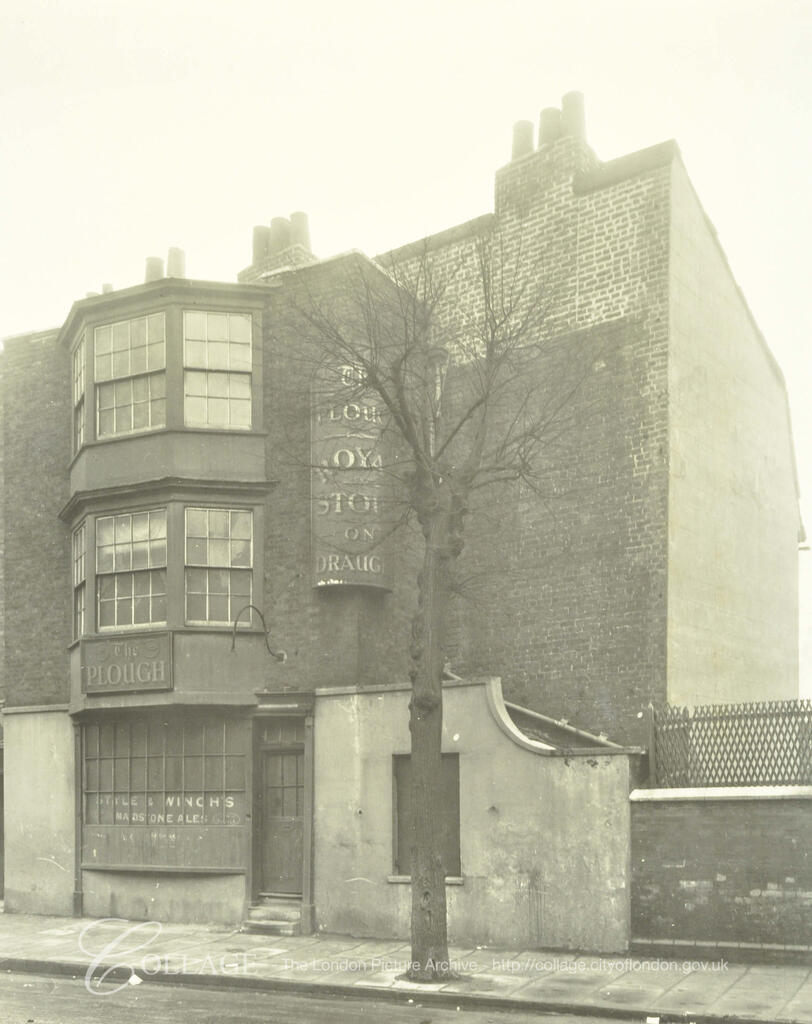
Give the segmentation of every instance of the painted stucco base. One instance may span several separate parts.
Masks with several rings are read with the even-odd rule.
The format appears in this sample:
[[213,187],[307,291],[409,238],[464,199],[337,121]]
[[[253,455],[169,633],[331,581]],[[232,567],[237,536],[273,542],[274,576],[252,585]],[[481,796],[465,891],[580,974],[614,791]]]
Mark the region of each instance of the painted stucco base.
[[[616,952],[627,950],[629,939],[629,758],[624,755],[549,757],[516,744],[502,731],[488,705],[485,683],[451,684],[445,691],[443,750],[460,756],[460,838],[462,885],[447,885],[450,941],[457,944],[522,946]],[[408,690],[319,694],[315,717],[315,891],[316,925],[319,930],[368,936],[408,938],[410,927],[410,884],[391,881],[393,849],[392,755],[409,752]]]
[[243,875],[178,877],[170,874],[132,874],[121,872],[112,873],[83,871],[83,914],[90,917],[118,917],[134,920],[156,920],[160,922],[235,925],[244,917],[245,879]]
[[5,912],[69,915],[73,912],[75,837],[74,733],[66,711],[34,711],[3,715],[5,758]]

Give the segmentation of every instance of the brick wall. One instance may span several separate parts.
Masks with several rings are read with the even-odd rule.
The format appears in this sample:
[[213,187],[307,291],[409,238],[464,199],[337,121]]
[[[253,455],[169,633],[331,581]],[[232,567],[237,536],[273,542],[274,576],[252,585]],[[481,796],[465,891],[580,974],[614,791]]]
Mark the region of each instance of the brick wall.
[[710,800],[667,800],[632,802],[632,937],[637,940],[678,940],[705,945],[716,943],[812,946],[812,799],[783,799],[727,800],[715,798]]
[[70,588],[69,532],[57,515],[68,498],[68,466],[70,458],[70,380],[67,354],[55,344],[56,332],[48,332],[6,340],[2,357],[4,456],[3,514],[5,522],[4,618],[6,706],[34,705],[64,702],[68,697],[68,663],[66,651],[70,640],[71,597]]
[[[497,173],[495,214],[428,240],[428,261],[450,281],[438,317],[438,340],[452,347],[481,310],[476,257],[477,240],[492,234],[505,262],[518,264],[523,288],[545,311],[537,332],[545,352],[539,364],[539,395],[554,401],[566,392],[567,366],[590,371],[565,416],[566,430],[543,460],[540,494],[508,487],[481,494],[468,522],[468,539],[460,568],[466,591],[461,601],[458,672],[500,674],[508,698],[623,741],[644,739],[638,712],[651,700],[664,699],[666,680],[668,260],[671,147],[658,147],[635,161],[601,167],[582,142],[567,138],[513,162]],[[386,256],[407,268],[418,265],[419,249],[413,245]]]

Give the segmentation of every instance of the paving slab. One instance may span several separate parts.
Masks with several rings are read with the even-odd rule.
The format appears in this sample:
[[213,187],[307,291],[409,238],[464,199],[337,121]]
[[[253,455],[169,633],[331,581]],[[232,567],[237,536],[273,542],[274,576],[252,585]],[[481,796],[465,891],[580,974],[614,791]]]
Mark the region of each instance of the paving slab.
[[696,1019],[704,1023],[735,1020],[773,1024],[778,1021],[812,1024],[812,969],[801,966],[707,964],[700,970],[695,961],[669,961],[643,957],[594,957],[555,951],[453,946],[449,952],[452,963],[464,967],[458,979],[426,985],[409,982],[403,976],[412,954],[408,942],[331,935],[271,936],[226,928],[176,925],[164,926],[154,940],[128,955],[128,941],[112,945],[125,929],[137,927],[137,922],[0,915],[0,963],[6,969],[85,975],[96,951],[102,955],[103,970],[118,964],[118,977],[126,980],[130,960],[143,978],[226,987],[251,984],[276,990],[309,988],[326,993],[372,994],[377,998],[413,998],[425,1005],[441,1002],[448,1006],[520,1008],[609,1016],[661,1016],[664,1021]]

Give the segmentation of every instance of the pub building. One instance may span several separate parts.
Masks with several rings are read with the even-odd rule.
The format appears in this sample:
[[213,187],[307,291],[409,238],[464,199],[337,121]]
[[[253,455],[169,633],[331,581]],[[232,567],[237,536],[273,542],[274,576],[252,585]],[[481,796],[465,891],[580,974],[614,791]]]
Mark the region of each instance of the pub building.
[[[303,294],[325,309],[344,309],[347,281],[360,270],[383,292],[394,287],[385,266],[421,258],[462,267],[437,314],[449,344],[478,315],[474,254],[493,233],[522,253],[527,284],[543,262],[553,276],[550,320],[560,346],[594,346],[594,370],[584,401],[597,416],[574,416],[570,442],[549,465],[550,495],[503,489],[470,525],[461,564],[478,589],[453,607],[443,734],[444,843],[451,941],[622,950],[629,944],[629,797],[645,738],[642,712],[651,701],[701,702],[797,696],[796,565],[799,518],[784,382],[743,300],[671,142],[602,164],[585,142],[580,96],[568,93],[560,111],[545,111],[537,148],[525,122],[517,126],[512,160],[497,173],[495,211],[372,261],[358,253],[316,260],[302,213],[254,230],[252,262],[234,284],[189,280],[180,250],[148,263],[145,283],[77,300],[60,329],[6,339],[2,358],[5,911],[236,924],[282,932],[327,931],[397,937],[409,935],[408,632],[415,599],[415,561],[407,533],[388,538],[385,416],[348,366],[337,365],[328,403],[312,387],[292,311]],[[718,601],[707,600],[707,565],[713,564]],[[699,272],[707,287],[684,284]]]

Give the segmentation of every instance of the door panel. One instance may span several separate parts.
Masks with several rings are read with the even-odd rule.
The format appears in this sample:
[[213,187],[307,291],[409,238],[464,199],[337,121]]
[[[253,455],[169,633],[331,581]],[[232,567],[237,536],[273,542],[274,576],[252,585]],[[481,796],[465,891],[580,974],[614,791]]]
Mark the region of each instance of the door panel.
[[263,763],[262,816],[262,844],[261,891],[295,894],[302,892],[304,772],[304,756],[302,751],[263,751],[262,756]]

